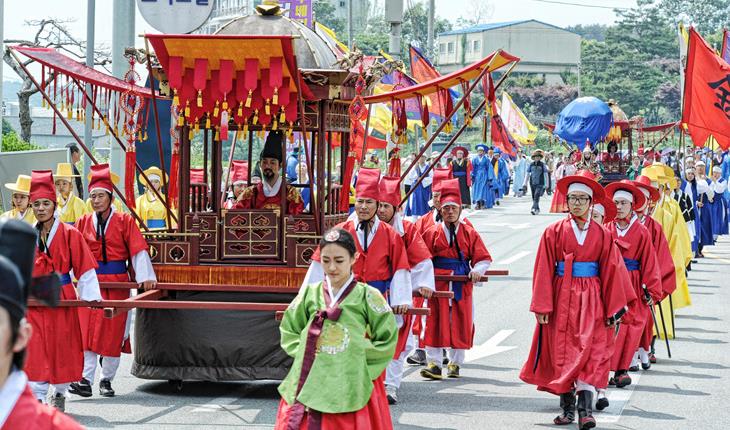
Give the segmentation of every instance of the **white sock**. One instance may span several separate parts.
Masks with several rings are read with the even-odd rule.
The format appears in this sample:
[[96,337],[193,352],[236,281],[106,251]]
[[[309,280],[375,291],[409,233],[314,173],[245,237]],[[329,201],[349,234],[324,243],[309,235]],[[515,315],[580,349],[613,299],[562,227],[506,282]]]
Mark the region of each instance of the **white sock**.
[[638,353],[641,363],[645,364],[649,363],[649,352],[642,348],[639,348],[639,352]]

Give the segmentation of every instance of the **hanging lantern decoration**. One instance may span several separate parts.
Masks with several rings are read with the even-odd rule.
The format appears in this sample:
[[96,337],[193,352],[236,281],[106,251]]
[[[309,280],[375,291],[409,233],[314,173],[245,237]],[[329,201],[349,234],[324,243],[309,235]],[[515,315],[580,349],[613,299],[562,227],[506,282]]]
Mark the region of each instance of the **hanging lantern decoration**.
[[124,111],[125,117],[122,127],[123,132],[127,139],[127,148],[125,156],[125,198],[130,209],[134,209],[135,205],[135,195],[134,191],[135,185],[136,149],[136,138],[140,127],[141,119],[139,114],[142,110],[144,103],[144,99],[131,88],[140,80],[140,75],[134,70],[134,56],[129,59],[130,68],[124,75],[124,80],[130,84],[130,88],[121,94],[118,98],[118,108],[116,117],[119,118],[120,113]]

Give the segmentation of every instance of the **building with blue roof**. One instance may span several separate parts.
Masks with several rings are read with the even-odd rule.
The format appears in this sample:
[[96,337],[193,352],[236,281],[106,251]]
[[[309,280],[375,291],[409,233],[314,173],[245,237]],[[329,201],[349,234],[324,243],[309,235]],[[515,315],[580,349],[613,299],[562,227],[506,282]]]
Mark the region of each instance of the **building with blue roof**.
[[560,27],[536,20],[521,20],[505,22],[480,24],[472,27],[445,32],[438,35],[438,45],[437,65],[441,73],[448,73],[462,68],[490,54],[498,49],[502,49],[521,58],[514,72],[534,74],[544,77],[547,83],[562,83],[561,74],[566,72],[578,74],[580,61],[581,38],[578,34]]

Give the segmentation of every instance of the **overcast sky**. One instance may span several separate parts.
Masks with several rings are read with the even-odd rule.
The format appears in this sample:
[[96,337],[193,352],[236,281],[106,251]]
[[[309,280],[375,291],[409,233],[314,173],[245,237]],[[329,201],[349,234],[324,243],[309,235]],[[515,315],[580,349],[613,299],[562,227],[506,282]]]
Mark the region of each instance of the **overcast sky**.
[[[535,19],[559,26],[596,23],[609,24],[615,21],[613,10],[606,7],[630,7],[635,5],[635,0],[436,0],[436,15],[453,21],[462,16],[472,16],[473,4],[486,2],[490,4],[491,15],[487,21],[496,22],[526,19]],[[85,40],[86,24],[86,10],[87,0],[14,0],[5,2],[4,19],[4,39],[27,39],[34,35],[33,28],[25,25],[25,21],[47,18],[69,19],[74,21],[67,24],[72,33]],[[112,0],[96,0],[96,42],[110,45],[112,36]],[[138,13],[137,15],[135,33],[152,32],[151,28]],[[13,72],[5,67],[5,79],[14,77]],[[406,6],[418,0],[403,0]],[[598,7],[582,7],[577,4]],[[377,0],[382,4],[383,0]]]

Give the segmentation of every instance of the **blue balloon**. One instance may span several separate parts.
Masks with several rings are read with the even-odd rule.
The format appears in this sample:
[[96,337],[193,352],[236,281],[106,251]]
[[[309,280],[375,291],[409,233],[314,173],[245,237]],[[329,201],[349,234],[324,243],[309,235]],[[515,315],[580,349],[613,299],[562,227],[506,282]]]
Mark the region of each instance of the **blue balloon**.
[[596,143],[602,140],[608,135],[613,121],[612,112],[606,103],[595,97],[582,97],[574,100],[570,103],[559,113],[555,129],[554,134],[571,144],[575,145],[582,151],[588,139],[594,147]]

